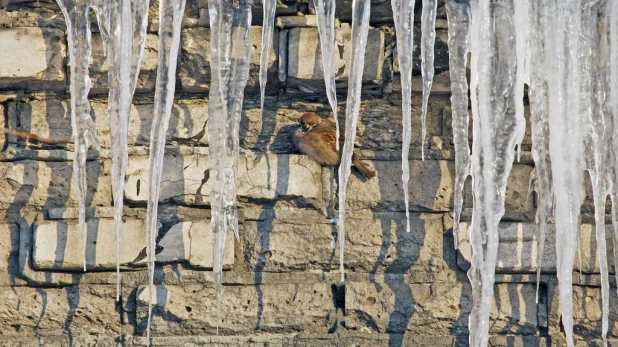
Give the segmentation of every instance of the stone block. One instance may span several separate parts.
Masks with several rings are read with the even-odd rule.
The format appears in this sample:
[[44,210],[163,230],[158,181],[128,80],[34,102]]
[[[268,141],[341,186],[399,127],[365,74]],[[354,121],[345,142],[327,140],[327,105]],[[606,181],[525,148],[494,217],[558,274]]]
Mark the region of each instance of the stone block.
[[[534,223],[501,223],[498,230],[499,234],[498,260],[496,266],[496,272],[509,273],[536,273],[538,265],[537,259],[539,250],[537,245],[539,234],[539,226]],[[576,253],[573,270],[585,273],[600,273],[598,261],[597,246],[594,225],[582,224],[579,229],[579,238],[581,245]],[[547,230],[542,263],[542,272],[555,273],[557,260],[556,256],[555,225],[550,223]],[[465,270],[469,269],[472,256],[472,251],[469,236],[471,226],[467,223],[461,223],[459,233],[460,242],[459,253],[457,262],[460,269]],[[614,273],[613,249],[614,245],[613,238],[613,226],[606,226],[606,232],[607,260],[610,273]]]
[[[8,105],[8,123],[10,128],[31,133],[44,138],[59,139],[63,138],[70,139],[72,135],[70,113],[70,106],[68,101],[50,97],[44,100],[36,99],[26,102],[11,101]],[[167,143],[179,142],[184,143],[207,144],[207,134],[208,104],[198,101],[180,100],[173,105],[167,136]],[[135,104],[131,106],[128,130],[128,145],[150,146],[153,104]],[[93,116],[97,126],[99,140],[103,148],[110,148],[108,103],[92,100],[91,105]],[[25,139],[12,136],[8,136],[9,143],[24,143]]]
[[33,288],[16,286],[12,287],[4,286],[0,287],[0,315],[5,323],[0,326],[0,335],[26,337],[31,336],[68,335],[121,335],[121,319],[115,302],[116,288],[111,285],[90,285],[88,286],[73,286],[62,288]]
[[[288,31],[288,80],[292,79],[305,86],[324,89],[322,61],[317,28],[293,28]],[[385,56],[384,51],[385,33],[377,29],[369,29],[363,74],[363,83],[381,83],[383,78],[382,74]],[[342,82],[347,81],[350,70],[349,62],[351,49],[351,29],[342,28],[336,30],[334,67],[336,80]]]
[[[402,274],[421,272],[443,280],[454,274],[449,269],[448,259],[443,259],[444,241],[441,214],[421,214],[413,213],[411,217],[411,231],[407,234],[405,224],[405,215],[401,213],[373,213],[373,218],[360,214],[349,214],[346,219],[345,266],[348,272],[375,273],[385,272]],[[336,242],[337,228],[326,218],[316,213],[296,212],[292,215],[257,221],[245,221],[240,232],[244,250],[245,261],[253,271],[281,272],[290,271],[335,271],[339,268],[338,251],[331,246]]]
[[0,30],[0,46],[10,48],[0,51],[0,88],[6,89],[47,90],[63,90],[67,87],[65,83],[66,75],[65,69],[66,47],[64,41],[64,32],[56,29],[27,28],[13,28]]
[[[219,329],[221,335],[236,335],[244,333],[253,333],[257,330],[267,331],[271,333],[288,333],[297,331],[326,333],[333,324],[336,310],[333,304],[333,292],[330,284],[317,283],[300,285],[287,284],[248,286],[224,286],[221,304]],[[152,321],[152,331],[155,336],[168,335],[185,335],[190,331],[215,335],[217,323],[215,288],[209,285],[188,284],[183,286],[157,286]],[[145,327],[149,296],[148,288],[140,287],[137,292],[136,311],[138,326],[142,331]]]
[[[210,28],[198,28],[183,30],[182,37],[181,55],[178,76],[183,91],[190,93],[203,93],[208,92],[211,80],[210,61]],[[259,90],[259,71],[262,42],[261,34],[262,28],[254,25],[251,29],[250,38],[252,50],[251,56],[249,76],[246,89],[255,91]],[[277,60],[278,44],[278,30],[275,30],[273,36],[273,44],[268,65],[268,80],[272,82],[276,80],[278,64]]]
[[[362,331],[396,333],[409,333],[423,335],[460,335],[467,334],[468,317],[472,306],[471,290],[468,284],[456,283],[422,284],[406,284],[402,277],[392,276],[383,282],[369,283],[351,282],[346,284],[346,327]],[[535,300],[535,284],[502,284],[494,286],[494,298],[490,315],[490,334],[499,334],[534,335],[537,331],[537,310]]]
[[[30,160],[23,160],[16,162],[0,162],[0,190],[5,192],[0,198],[0,210],[6,210],[16,212],[25,206],[38,208],[67,207],[77,207],[77,202],[72,163],[68,162],[42,162]],[[86,206],[112,205],[111,183],[107,176],[110,171],[111,162],[107,161],[88,161],[87,166],[87,179],[88,189],[86,199]]]
[[[40,221],[35,223],[33,227],[33,248],[32,263],[36,270],[61,271],[81,271],[83,264],[81,241],[79,233],[79,226],[76,220]],[[160,237],[157,244],[158,252],[156,256],[156,262],[167,263],[181,261],[186,261],[191,265],[204,268],[212,268],[212,248],[207,246],[212,238],[210,223],[205,221],[182,221],[174,224]],[[116,260],[115,240],[113,219],[91,219],[87,222],[86,261],[88,270],[115,270]],[[138,266],[145,266],[146,258],[146,220],[126,218],[121,227],[120,262],[123,268]],[[224,266],[233,265],[234,257],[234,240],[232,235],[226,239],[226,255],[224,259]]]
[[[320,171],[320,166],[305,156],[287,155],[274,155],[268,154],[259,156],[248,153],[240,156],[238,171],[238,183],[237,192],[238,196],[257,199],[272,199],[282,196],[296,196],[314,200],[321,198]],[[208,184],[210,178],[208,157],[204,155],[178,155],[169,153],[165,157],[165,164],[166,170],[163,170],[162,183],[160,193],[160,201],[172,201],[178,203],[204,205],[209,204],[209,196],[210,192]],[[148,198],[148,157],[133,157],[128,166],[126,180],[125,198],[133,202],[146,202]]]

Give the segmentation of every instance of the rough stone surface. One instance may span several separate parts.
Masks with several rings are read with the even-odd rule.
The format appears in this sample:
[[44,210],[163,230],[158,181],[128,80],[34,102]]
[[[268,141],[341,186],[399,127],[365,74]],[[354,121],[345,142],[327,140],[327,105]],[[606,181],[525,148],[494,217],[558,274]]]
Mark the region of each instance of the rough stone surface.
[[7,48],[0,51],[0,88],[16,88],[34,90],[44,88],[48,90],[63,90],[65,86],[64,82],[66,78],[65,69],[66,47],[64,43],[64,36],[62,31],[53,29],[23,28],[0,29],[0,46]]

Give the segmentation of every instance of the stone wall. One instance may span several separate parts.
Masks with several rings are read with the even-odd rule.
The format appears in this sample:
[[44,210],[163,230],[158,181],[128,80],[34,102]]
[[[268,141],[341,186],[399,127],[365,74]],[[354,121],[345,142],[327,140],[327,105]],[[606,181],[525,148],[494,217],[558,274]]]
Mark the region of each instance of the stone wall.
[[[168,135],[161,199],[156,278],[157,290],[153,321],[153,345],[375,345],[438,346],[467,345],[471,292],[467,276],[471,250],[463,231],[460,250],[455,250],[452,228],[452,187],[454,178],[446,20],[443,2],[439,2],[436,50],[436,76],[429,107],[427,141],[420,140],[420,64],[417,58],[413,86],[413,135],[410,165],[411,233],[406,233],[401,178],[401,97],[390,1],[373,1],[357,142],[359,154],[378,176],[368,182],[355,172],[348,185],[346,252],[347,281],[339,282],[337,251],[330,246],[336,231],[326,215],[329,190],[329,171],[296,152],[289,139],[299,116],[307,111],[330,115],[323,86],[318,35],[312,2],[283,0],[278,6],[264,118],[260,121],[258,72],[261,41],[261,7],[255,6],[251,37],[254,49],[241,126],[241,153],[238,192],[242,216],[239,242],[229,235],[225,262],[224,291],[218,337],[211,269],[208,153],[209,25],[207,0],[187,0],[174,109]],[[107,110],[107,68],[99,36],[94,25],[91,103],[103,149],[88,153],[88,272],[82,272],[72,167],[72,144],[49,145],[3,135],[0,161],[0,301],[0,345],[145,345],[147,306],[145,248],[145,213],[148,194],[147,161],[157,63],[157,2],[153,1],[146,49],[131,116],[129,134],[130,156],[126,182],[122,253],[122,297],[115,302],[115,262]],[[59,8],[49,0],[1,0],[0,7],[0,121],[4,127],[53,138],[71,137],[65,24]],[[525,138],[521,162],[514,164],[506,196],[490,330],[492,346],[564,345],[557,299],[554,240],[549,235],[537,304],[535,300],[537,256],[534,197],[528,192],[531,163],[529,136]],[[599,275],[591,223],[592,205],[588,183],[581,230],[581,262],[576,261],[574,294],[575,334],[582,344],[599,342],[601,326]],[[349,66],[350,0],[339,0],[336,63],[340,114],[344,114],[346,82]],[[618,315],[610,313],[610,339],[618,339]],[[472,198],[468,186],[463,219],[469,222]],[[610,307],[616,307],[618,298],[612,289]],[[425,149],[426,160],[421,160],[421,148]]]

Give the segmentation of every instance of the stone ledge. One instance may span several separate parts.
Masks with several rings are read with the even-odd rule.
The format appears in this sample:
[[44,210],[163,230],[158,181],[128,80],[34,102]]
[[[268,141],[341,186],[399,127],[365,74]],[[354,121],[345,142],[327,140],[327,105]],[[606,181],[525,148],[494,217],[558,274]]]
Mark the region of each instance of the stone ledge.
[[0,52],[0,88],[7,89],[15,89],[38,90],[42,89],[53,90],[64,90],[66,86],[65,81],[67,77],[65,70],[66,47],[64,41],[64,32],[56,29],[44,29],[29,27],[0,29],[0,47],[11,47],[11,49],[5,49]]
[[[70,221],[38,221],[33,226],[33,243],[32,262],[35,270],[50,271],[82,271],[83,265],[81,242],[77,220]],[[212,234],[209,221],[185,221],[172,224],[158,241],[156,259],[157,263],[166,263],[182,261],[187,261],[189,265],[201,268],[212,268],[213,257],[212,248],[208,246],[212,238]],[[88,221],[86,262],[88,270],[115,270],[116,264],[114,225],[114,219],[92,219]],[[140,219],[125,218],[121,229],[120,262],[123,269],[146,265],[146,222]],[[234,242],[233,235],[229,235],[226,241],[224,266],[229,267],[234,263]]]

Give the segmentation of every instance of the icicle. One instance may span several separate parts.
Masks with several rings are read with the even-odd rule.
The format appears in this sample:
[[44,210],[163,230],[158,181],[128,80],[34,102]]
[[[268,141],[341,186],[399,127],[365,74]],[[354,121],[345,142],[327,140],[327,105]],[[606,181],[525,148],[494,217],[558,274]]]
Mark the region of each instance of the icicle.
[[239,126],[243,100],[243,92],[248,78],[251,49],[250,41],[251,19],[250,5],[232,6],[231,2],[224,0],[209,0],[209,8],[211,28],[211,45],[210,60],[212,77],[209,98],[209,150],[211,179],[210,183],[211,193],[211,224],[213,235],[213,271],[216,290],[217,332],[218,328],[222,286],[222,268],[226,235],[229,228],[233,229],[238,239],[238,223],[236,203],[236,172],[238,166],[239,144]]
[[456,172],[454,190],[454,209],[453,228],[455,247],[459,247],[459,224],[463,201],[463,187],[466,179],[469,175],[470,165],[470,152],[468,136],[469,117],[468,112],[468,84],[466,75],[467,55],[468,51],[470,18],[470,1],[446,0],[446,7],[448,22],[449,70],[451,84],[452,123],[455,154],[455,166]]
[[541,5],[544,16],[543,20],[545,24],[544,41],[546,49],[546,68],[548,74],[549,116],[549,124],[550,136],[549,143],[552,171],[559,174],[553,175],[553,186],[556,199],[555,215],[556,228],[557,275],[559,281],[560,309],[568,347],[573,346],[572,289],[572,273],[581,203],[583,134],[579,90],[581,82],[580,78],[579,39],[581,10],[579,2],[570,1],[544,0]]
[[[411,52],[413,52],[414,14],[415,1],[399,0],[392,0],[393,17],[395,22],[398,54],[402,89],[402,110],[403,122],[402,159],[402,179],[406,212],[406,231],[410,232],[409,201],[409,193],[408,189],[409,175],[409,151],[411,140],[411,127],[412,93],[411,89],[412,77],[412,71],[413,61]],[[431,69],[433,75],[433,61]]]
[[340,131],[338,117],[338,110],[334,70],[335,29],[335,16],[336,0],[314,0],[314,6],[316,10],[322,59],[323,71],[327,97],[334,115],[334,119],[336,126],[336,137],[335,142],[336,150],[339,150],[339,143]]
[[338,173],[339,178],[338,183],[339,216],[338,221],[340,256],[340,265],[341,281],[345,280],[344,266],[345,212],[345,203],[347,183],[351,172],[351,166],[357,123],[359,115],[361,87],[362,87],[362,77],[364,66],[364,58],[366,47],[369,25],[370,9],[371,5],[370,0],[353,0],[352,7],[352,23],[351,44],[350,73],[348,81],[348,93],[346,105],[345,140]]
[[272,47],[273,39],[274,22],[276,6],[277,5],[276,0],[263,0],[263,16],[262,39],[259,79],[261,96],[261,112],[260,119],[262,118],[267,80],[268,66],[270,58],[270,51]]
[[609,104],[608,109],[612,116],[613,124],[613,131],[611,153],[613,169],[610,175],[612,184],[611,190],[612,208],[612,222],[614,230],[614,268],[616,279],[616,283],[618,283],[618,202],[617,198],[618,196],[618,64],[615,63],[618,61],[618,1],[611,1],[608,6],[609,46],[609,51],[610,57],[606,60],[608,64],[609,80]]
[[125,184],[125,175],[128,158],[128,132],[129,114],[143,53],[146,35],[148,8],[149,0],[124,0],[117,2],[110,2],[98,0],[99,4],[96,9],[100,29],[104,38],[104,44],[109,55],[109,96],[108,111],[109,117],[112,160],[112,171],[111,176],[114,205],[114,228],[116,239],[117,299],[119,299],[120,285],[120,230],[122,222],[124,188]]
[[96,126],[90,115],[90,105],[87,97],[90,89],[89,66],[91,54],[91,34],[89,16],[89,1],[57,0],[64,15],[67,27],[67,38],[70,66],[71,117],[75,147],[74,151],[73,170],[75,179],[78,202],[78,216],[83,259],[84,263],[84,271],[86,271],[86,244],[85,201],[87,190],[87,174],[86,169],[87,151],[91,144],[100,151],[100,146],[97,136]]
[[158,224],[157,220],[158,204],[165,146],[165,139],[174,98],[176,69],[180,42],[180,34],[185,5],[185,0],[159,0],[159,34],[158,63],[153,118],[151,134],[149,164],[149,196],[147,212],[147,232],[148,240],[147,245],[149,276],[149,303],[147,337],[150,342],[150,328],[154,288],[155,253],[156,247],[156,237],[158,233]]
[[[422,108],[422,143],[421,148],[422,160],[424,160],[424,150],[426,134],[426,118],[429,96],[432,88],[434,73],[434,57],[435,31],[435,24],[437,9],[437,0],[423,0],[421,20],[422,39],[421,50],[421,71],[423,83]],[[413,52],[411,50],[403,52]]]
[[513,3],[508,1],[474,0],[472,4],[472,21],[471,44],[472,60],[471,89],[473,116],[473,149],[471,159],[474,199],[471,231],[472,259],[468,275],[472,286],[473,298],[473,305],[470,317],[470,346],[486,346],[488,342],[489,316],[493,294],[498,246],[498,224],[504,213],[504,204],[507,180],[512,167],[515,153],[516,132],[522,125],[511,108],[511,104],[514,94],[514,83],[517,66],[514,37],[514,28],[508,19],[513,17]]
[[545,240],[549,221],[553,213],[553,195],[551,165],[549,157],[549,139],[547,73],[545,69],[546,63],[543,32],[545,24],[539,2],[531,0],[529,14],[529,28],[527,65],[529,72],[529,94],[532,149],[532,155],[535,165],[532,178],[535,182],[535,190],[537,194],[537,208],[535,220],[539,227],[539,235],[537,241],[537,281],[536,300],[538,304],[538,296]]
[[515,28],[514,32],[516,41],[515,44],[516,49],[517,67],[514,98],[515,108],[515,114],[518,126],[515,130],[515,139],[517,146],[517,160],[520,161],[521,151],[521,146],[525,133],[524,100],[524,83],[529,81],[527,67],[526,56],[528,41],[528,25],[529,0],[513,0],[514,14],[513,20]]

